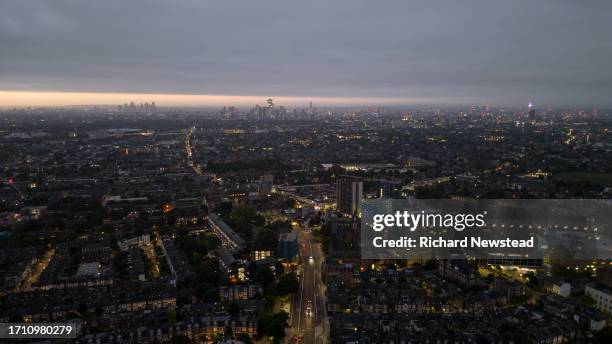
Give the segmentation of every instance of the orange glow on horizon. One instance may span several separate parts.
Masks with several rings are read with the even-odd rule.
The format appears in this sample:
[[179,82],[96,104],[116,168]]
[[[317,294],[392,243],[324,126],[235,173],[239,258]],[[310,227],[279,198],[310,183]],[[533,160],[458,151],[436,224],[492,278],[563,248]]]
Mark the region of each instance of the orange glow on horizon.
[[311,100],[315,106],[326,106],[349,105],[361,106],[377,104],[386,105],[435,102],[433,98],[378,98],[356,97],[298,97],[276,96],[271,95],[261,96],[219,95],[194,94],[133,93],[72,92],[6,91],[0,90],[0,107],[6,108],[17,107],[50,107],[95,105],[106,106],[120,105],[132,102],[137,103],[156,102],[158,106],[253,106],[257,104],[264,106],[267,98],[273,98],[277,105],[290,106],[300,106],[307,107]]

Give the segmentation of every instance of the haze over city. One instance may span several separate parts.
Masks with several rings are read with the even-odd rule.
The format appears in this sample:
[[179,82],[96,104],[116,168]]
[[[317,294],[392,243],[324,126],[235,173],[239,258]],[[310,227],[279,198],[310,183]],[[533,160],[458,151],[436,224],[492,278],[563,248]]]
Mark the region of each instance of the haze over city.
[[612,29],[608,16],[612,9],[610,1],[532,1],[520,0],[502,3],[486,1],[386,1],[384,5],[371,1],[308,1],[297,6],[285,1],[129,1],[80,2],[62,1],[10,1],[0,3],[0,106],[53,106],[95,104],[107,105],[153,99],[163,105],[252,105],[270,96],[289,106],[304,106],[311,100],[324,105],[472,104],[523,105],[532,100],[540,108],[551,106],[581,106],[608,107],[612,93],[611,44],[605,37]]

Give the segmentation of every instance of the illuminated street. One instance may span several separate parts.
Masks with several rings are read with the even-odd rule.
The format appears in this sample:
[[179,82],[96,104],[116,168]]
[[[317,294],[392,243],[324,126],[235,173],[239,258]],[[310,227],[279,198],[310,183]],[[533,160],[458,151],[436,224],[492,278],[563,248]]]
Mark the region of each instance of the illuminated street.
[[323,343],[327,342],[324,328],[325,314],[324,285],[321,281],[321,270],[323,259],[323,255],[320,244],[312,242],[312,233],[299,230],[298,234],[300,246],[300,256],[302,264],[302,268],[299,291],[295,299],[291,317],[290,329],[288,333],[293,340],[297,339],[303,343]]

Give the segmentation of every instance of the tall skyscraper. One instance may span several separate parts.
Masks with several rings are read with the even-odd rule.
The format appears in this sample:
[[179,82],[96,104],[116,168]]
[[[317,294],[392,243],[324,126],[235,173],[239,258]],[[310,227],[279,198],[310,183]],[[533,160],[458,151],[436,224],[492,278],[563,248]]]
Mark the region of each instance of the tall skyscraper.
[[528,118],[531,119],[535,119],[535,109],[532,103],[530,102],[528,105]]
[[272,98],[268,98],[266,102],[267,104],[267,106],[264,112],[265,114],[265,118],[263,119],[272,119],[274,114],[274,105],[273,100]]
[[336,194],[337,210],[343,214],[352,215],[356,214],[359,215],[361,210],[361,202],[363,195],[363,183],[359,178],[347,176],[342,176],[337,179]]

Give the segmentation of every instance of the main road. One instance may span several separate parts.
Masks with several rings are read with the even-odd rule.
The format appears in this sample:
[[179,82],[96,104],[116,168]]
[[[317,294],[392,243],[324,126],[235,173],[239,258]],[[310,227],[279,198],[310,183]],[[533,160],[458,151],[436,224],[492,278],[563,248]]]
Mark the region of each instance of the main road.
[[298,230],[299,253],[301,260],[301,265],[300,288],[294,300],[291,317],[291,321],[289,333],[292,342],[299,342],[307,344],[321,344],[329,342],[327,341],[325,297],[324,285],[321,280],[321,271],[324,255],[321,249],[321,244],[313,242],[311,231]]

